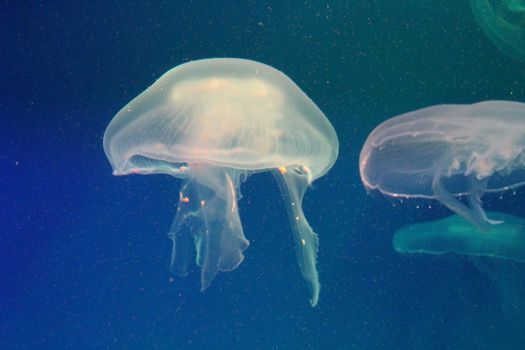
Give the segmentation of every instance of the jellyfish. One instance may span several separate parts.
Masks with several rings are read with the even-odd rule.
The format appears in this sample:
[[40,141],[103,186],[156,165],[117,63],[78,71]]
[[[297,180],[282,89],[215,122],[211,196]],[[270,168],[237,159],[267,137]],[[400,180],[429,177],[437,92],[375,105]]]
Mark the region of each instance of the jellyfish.
[[504,223],[492,226],[489,231],[481,232],[460,216],[454,215],[437,221],[414,224],[399,229],[394,235],[393,246],[397,252],[405,254],[419,254],[440,255],[455,254],[466,257],[482,272],[488,275],[490,279],[496,283],[502,297],[503,311],[515,321],[525,327],[525,278],[525,220],[509,214],[491,211],[490,216]]
[[493,43],[504,53],[519,60],[525,60],[525,0],[470,0],[473,13],[482,30]]
[[498,192],[518,187],[525,183],[525,103],[506,101],[487,101],[469,105],[438,105],[410,112],[387,120],[374,129],[365,142],[360,155],[360,173],[362,181],[367,190],[376,189],[388,196],[395,197],[436,199],[450,209],[461,216],[482,231],[488,231],[491,225],[501,223],[501,220],[489,218],[482,207],[481,197],[487,192]]
[[454,253],[467,256],[483,256],[492,258],[505,259],[525,263],[525,220],[505,213],[491,212],[492,217],[502,222],[502,224],[491,226],[489,231],[482,233],[460,216],[455,215],[440,220],[412,225],[402,228],[396,232],[393,242],[395,250],[401,253],[414,254],[429,254],[438,255]]
[[270,170],[276,179],[284,200],[295,242],[298,265],[311,291],[311,305],[315,306],[318,301],[320,286],[316,264],[318,245],[318,237],[309,224],[303,212],[302,201],[308,186],[332,167],[338,156],[338,138],[331,124],[322,112],[293,81],[281,72],[267,65],[246,59],[219,58],[192,61],[169,70],[152,85],[117,113],[106,129],[103,142],[105,152],[115,175],[142,174],[169,174],[182,180],[177,211],[168,235],[173,242],[171,262],[171,271],[181,276],[187,275],[187,261],[192,238],[196,252],[196,263],[201,269],[201,290],[205,290],[218,272],[232,271],[244,260],[243,251],[248,247],[239,216],[237,202],[240,198],[240,186],[251,174]]

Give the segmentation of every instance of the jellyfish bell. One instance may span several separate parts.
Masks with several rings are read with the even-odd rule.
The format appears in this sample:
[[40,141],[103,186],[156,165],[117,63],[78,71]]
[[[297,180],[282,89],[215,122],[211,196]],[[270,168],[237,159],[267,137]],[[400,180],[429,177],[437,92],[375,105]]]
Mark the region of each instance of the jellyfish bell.
[[490,226],[489,232],[481,232],[471,225],[461,216],[455,215],[439,220],[409,225],[398,230],[394,236],[393,243],[394,247],[397,252],[408,254],[429,254],[433,255],[456,254],[467,256],[481,256],[525,263],[525,220],[515,216],[498,212],[491,212],[490,216],[502,222],[502,224]]
[[508,214],[497,212],[490,212],[489,216],[502,222],[502,224],[490,226],[489,230],[482,232],[466,221],[463,217],[456,215],[430,222],[419,223],[403,227],[394,234],[393,245],[397,252],[408,255],[433,255],[437,256],[454,254],[466,257],[482,272],[487,274],[497,285],[500,291],[503,303],[503,311],[521,326],[521,330],[525,323],[525,284],[524,280],[525,272],[525,219]]
[[472,10],[479,25],[482,30],[492,43],[507,55],[521,61],[525,60],[525,0],[470,0]]
[[[461,216],[481,230],[487,231],[491,225],[501,221],[488,218],[481,205],[481,198],[485,192],[499,192],[520,186],[525,183],[525,152],[523,146],[525,138],[525,104],[516,102],[502,101],[488,101],[469,105],[442,105],[425,108],[411,112],[389,119],[374,129],[365,142],[360,155],[360,176],[365,187],[369,190],[378,190],[388,196],[399,197],[436,199],[453,211]],[[460,199],[464,197],[467,203]]]
[[[104,137],[104,148],[116,175],[128,173],[133,167],[134,156],[141,156],[156,160],[151,163],[156,170],[158,160],[176,164],[186,163],[189,158],[194,164],[199,162],[251,171],[260,171],[278,166],[307,165],[316,179],[325,174],[334,163],[338,152],[338,143],[336,134],[326,117],[295,83],[282,73],[271,67],[254,61],[239,59],[203,59],[180,65],[167,72],[145,91],[133,100],[118,113],[107,127]],[[142,126],[144,132],[136,132]],[[170,166],[176,173],[178,168]]]
[[296,244],[297,258],[301,272],[310,286],[312,306],[317,303],[320,288],[316,266],[317,236],[307,222],[302,210],[302,198],[309,184],[326,173],[333,166],[338,154],[338,141],[335,131],[326,117],[296,84],[280,71],[258,62],[241,59],[220,58],[193,61],[176,67],[166,73],[119,112],[108,125],[104,137],[104,149],[115,175],[164,173],[183,179],[177,211],[169,236],[173,240],[172,270],[179,275],[186,275],[186,260],[189,246],[187,228],[193,238],[197,253],[196,263],[201,267],[201,285],[204,290],[219,271],[229,271],[241,264],[248,242],[244,235],[238,212],[237,203],[240,184],[254,172],[271,171],[278,181],[287,209]]

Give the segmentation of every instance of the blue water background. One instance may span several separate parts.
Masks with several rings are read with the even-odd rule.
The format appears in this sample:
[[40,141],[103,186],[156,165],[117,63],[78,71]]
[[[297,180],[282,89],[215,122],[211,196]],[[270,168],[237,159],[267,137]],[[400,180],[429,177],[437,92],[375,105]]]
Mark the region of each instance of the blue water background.
[[[366,195],[358,176],[358,155],[366,136],[378,123],[403,112],[439,103],[469,103],[490,99],[525,100],[525,64],[505,56],[481,32],[466,1],[365,0],[361,1],[101,1],[71,2],[1,1],[0,9],[0,349],[525,349],[525,324],[503,312],[501,292],[496,283],[464,257],[401,256],[392,249],[393,232],[403,225],[445,217],[450,212],[434,202],[388,200],[377,194]],[[340,160],[326,176],[316,181],[305,197],[305,213],[321,239],[318,264],[322,286],[319,306],[310,308],[308,289],[297,268],[291,231],[276,183],[269,174],[255,174],[242,185],[243,199],[238,203],[245,233],[251,243],[244,262],[234,272],[219,274],[205,293],[199,292],[199,271],[193,265],[188,278],[175,278],[168,272],[171,244],[166,235],[176,208],[180,181],[164,175],[113,177],[102,148],[103,131],[115,113],[165,71],[185,61],[211,57],[241,57],[261,61],[285,72],[315,101],[333,123],[340,140]],[[484,203],[489,208],[525,217],[525,192],[489,196]]]

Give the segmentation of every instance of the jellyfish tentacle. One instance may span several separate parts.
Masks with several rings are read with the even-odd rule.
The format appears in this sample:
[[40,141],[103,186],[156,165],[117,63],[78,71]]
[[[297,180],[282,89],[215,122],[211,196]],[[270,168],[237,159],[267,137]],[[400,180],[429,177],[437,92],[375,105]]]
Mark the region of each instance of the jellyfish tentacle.
[[[184,228],[188,228],[193,237],[196,250],[196,263],[201,269],[201,291],[206,289],[219,271],[230,271],[236,268],[244,259],[242,252],[248,247],[249,242],[245,239],[237,207],[236,187],[225,170],[213,167],[203,167],[193,171],[191,179],[182,188],[179,200],[179,205],[169,236],[173,241],[171,268],[175,274],[186,274],[187,246],[188,235]],[[206,177],[205,181],[198,180],[204,176]],[[182,245],[177,242],[182,239]]]
[[493,220],[488,217],[485,210],[482,207],[482,202],[481,198],[484,194],[486,190],[488,180],[487,178],[479,179],[475,174],[469,175],[469,187],[468,202],[471,209],[476,217],[481,217],[483,220],[492,225],[504,223],[500,220]]
[[[249,244],[244,235],[243,229],[238,210],[237,199],[237,186],[234,182],[229,174],[223,171],[221,177],[220,187],[225,187],[226,198],[216,195],[209,201],[201,200],[200,204],[202,208],[211,213],[211,223],[217,225],[221,232],[220,237],[221,254],[219,264],[220,271],[230,271],[236,268],[244,259],[242,252],[247,248]],[[216,189],[213,193],[217,193]],[[216,210],[220,210],[218,214]]]
[[179,200],[175,216],[167,236],[172,240],[172,248],[170,270],[175,274],[182,277],[188,274],[187,269],[190,239],[190,234],[184,230],[184,225],[191,226],[189,219],[196,214],[191,210],[188,210],[187,206],[192,204],[188,203],[189,198],[187,194],[189,190],[191,180],[185,182],[179,193]]
[[[479,216],[477,212],[463,203],[448,192],[444,187],[441,180],[442,177],[439,171],[433,177],[432,185],[432,189],[436,199],[448,208],[464,218],[473,225],[477,228],[482,231],[489,231],[489,223],[481,216]],[[481,211],[483,209],[480,207]]]
[[311,293],[311,297],[310,302],[312,306],[317,306],[320,290],[320,286],[317,268],[316,267],[318,247],[319,242],[318,237],[309,224],[304,214],[302,207],[302,201],[307,188],[311,182],[311,175],[308,168],[296,167],[282,167],[272,171],[281,191],[293,233],[296,255],[300,271],[303,276],[309,285]]

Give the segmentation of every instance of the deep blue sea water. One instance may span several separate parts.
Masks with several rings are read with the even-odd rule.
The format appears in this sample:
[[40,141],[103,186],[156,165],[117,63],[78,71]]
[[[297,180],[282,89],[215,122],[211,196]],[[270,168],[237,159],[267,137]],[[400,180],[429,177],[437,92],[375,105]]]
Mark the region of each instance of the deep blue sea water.
[[[358,154],[369,132],[381,121],[407,111],[440,103],[469,103],[491,99],[525,101],[525,64],[500,52],[477,26],[467,0],[257,1],[90,1],[82,2],[3,0],[0,9],[0,349],[525,349],[525,315],[507,311],[504,299],[520,311],[525,310],[524,266],[510,265],[499,281],[489,276],[464,256],[401,256],[392,249],[393,232],[405,225],[445,217],[451,212],[433,201],[392,201],[378,194],[366,194],[358,175]],[[315,309],[308,304],[309,293],[296,265],[292,236],[277,184],[268,173],[255,174],[242,185],[243,198],[238,202],[245,233],[250,242],[244,263],[232,272],[219,274],[206,292],[200,293],[198,269],[193,265],[188,278],[174,278],[169,271],[171,243],[166,236],[176,209],[181,181],[164,175],[113,177],[102,147],[103,131],[116,112],[167,70],[186,61],[211,57],[242,57],[264,62],[284,72],[298,84],[325,113],[338,133],[341,153],[335,167],[306,193],[304,211],[320,238],[318,265],[322,287],[319,305]],[[486,208],[525,217],[525,191],[484,197]]]

